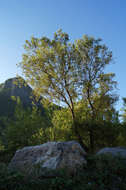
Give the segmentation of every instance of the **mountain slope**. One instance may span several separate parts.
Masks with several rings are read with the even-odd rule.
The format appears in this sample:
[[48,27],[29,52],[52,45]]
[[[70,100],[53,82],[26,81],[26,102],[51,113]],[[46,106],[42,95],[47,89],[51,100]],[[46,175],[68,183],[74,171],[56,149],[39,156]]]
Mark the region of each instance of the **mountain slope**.
[[16,102],[17,97],[19,97],[23,107],[26,108],[30,107],[31,108],[33,104],[31,103],[33,102],[42,110],[40,111],[44,111],[43,107],[42,106],[39,101],[35,101],[35,97],[34,97],[32,88],[28,85],[27,84],[23,78],[19,77],[17,77],[6,80],[3,84],[0,84],[0,117],[3,116],[9,116],[7,117],[13,116],[15,108],[17,103]]

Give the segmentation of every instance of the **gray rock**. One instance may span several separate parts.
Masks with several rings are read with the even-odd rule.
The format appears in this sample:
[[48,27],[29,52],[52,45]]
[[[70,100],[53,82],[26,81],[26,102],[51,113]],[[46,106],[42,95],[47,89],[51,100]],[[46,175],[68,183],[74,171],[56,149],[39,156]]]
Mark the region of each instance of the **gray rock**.
[[86,153],[82,148],[78,142],[74,141],[71,141],[67,142],[48,142],[44,144],[36,146],[32,146],[23,148],[24,149],[17,150],[8,167],[14,170],[17,170],[23,173],[23,174],[30,175],[37,173],[36,175],[40,176],[45,174],[48,171],[53,170],[57,170],[62,168],[67,170],[67,171],[71,173],[76,172],[77,168],[81,167],[82,165],[87,163],[85,158],[86,154]]
[[126,158],[126,148],[122,147],[113,147],[111,148],[108,147],[104,148],[97,152],[96,155],[107,154],[111,154],[113,156],[120,156],[124,158]]

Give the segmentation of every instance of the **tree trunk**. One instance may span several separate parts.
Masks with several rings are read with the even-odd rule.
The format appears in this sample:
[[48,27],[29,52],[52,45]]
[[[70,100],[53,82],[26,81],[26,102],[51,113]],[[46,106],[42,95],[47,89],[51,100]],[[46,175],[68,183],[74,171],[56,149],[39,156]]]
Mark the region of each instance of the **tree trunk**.
[[[95,109],[91,101],[90,96],[91,98],[90,92],[90,88],[88,88],[87,91],[87,95],[88,101],[92,111],[92,121],[95,121],[96,117],[95,113]],[[92,153],[94,152],[94,132],[93,127],[92,125],[89,131],[90,144],[90,148]]]
[[82,138],[79,133],[77,127],[77,126],[74,122],[74,129],[76,136],[77,134],[78,141],[84,150],[87,152],[89,151],[88,147],[85,145],[82,139]]
[[77,128],[78,127],[78,123],[77,125],[75,117],[73,110],[71,110],[73,122],[73,126],[74,132],[78,139],[78,141],[84,150],[87,152],[89,151],[88,147],[85,145],[79,132]]

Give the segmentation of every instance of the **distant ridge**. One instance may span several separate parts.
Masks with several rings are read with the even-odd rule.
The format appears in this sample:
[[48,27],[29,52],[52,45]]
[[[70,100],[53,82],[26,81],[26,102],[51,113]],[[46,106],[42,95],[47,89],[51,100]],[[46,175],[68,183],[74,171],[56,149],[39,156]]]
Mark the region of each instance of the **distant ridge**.
[[42,111],[43,109],[43,108],[39,101],[35,101],[35,96],[33,95],[33,91],[32,89],[26,82],[22,77],[13,77],[15,78],[11,78],[5,81],[4,83],[0,84],[0,117],[3,116],[12,116],[14,113],[15,108],[16,104],[16,101],[12,98],[15,97],[15,98],[19,97],[23,107],[25,108],[30,107],[30,109],[33,105],[32,102],[34,102]]

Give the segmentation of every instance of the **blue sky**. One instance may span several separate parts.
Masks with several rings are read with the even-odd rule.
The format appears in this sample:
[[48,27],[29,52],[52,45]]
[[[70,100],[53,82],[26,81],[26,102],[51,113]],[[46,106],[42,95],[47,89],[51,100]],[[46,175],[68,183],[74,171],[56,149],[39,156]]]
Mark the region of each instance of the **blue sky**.
[[116,78],[115,78],[118,82],[118,93],[120,96],[120,100],[117,106],[119,110],[122,106],[121,98],[126,96],[125,82],[126,80],[126,14],[126,0],[20,0],[1,0],[0,3],[0,83],[11,77],[15,77],[16,75],[21,73],[16,64],[21,61],[21,56],[23,52],[23,46],[26,40],[30,39],[31,36],[41,37],[42,36],[47,36],[52,38],[54,32],[61,28],[70,35],[71,41],[82,37],[83,34],[87,34],[96,38],[101,37],[103,41],[112,51],[115,64],[111,65],[107,70],[116,74]]

